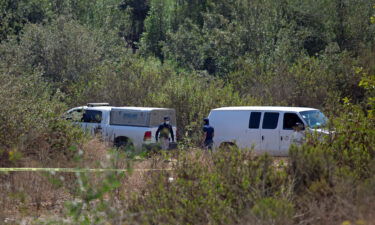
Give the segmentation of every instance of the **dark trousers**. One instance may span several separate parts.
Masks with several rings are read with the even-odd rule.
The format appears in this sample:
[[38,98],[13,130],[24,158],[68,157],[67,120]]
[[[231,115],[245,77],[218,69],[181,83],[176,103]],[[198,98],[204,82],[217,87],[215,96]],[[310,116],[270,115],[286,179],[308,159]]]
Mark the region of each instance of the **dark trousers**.
[[212,150],[213,146],[213,140],[212,139],[210,140],[205,140],[204,143],[204,147],[210,150]]

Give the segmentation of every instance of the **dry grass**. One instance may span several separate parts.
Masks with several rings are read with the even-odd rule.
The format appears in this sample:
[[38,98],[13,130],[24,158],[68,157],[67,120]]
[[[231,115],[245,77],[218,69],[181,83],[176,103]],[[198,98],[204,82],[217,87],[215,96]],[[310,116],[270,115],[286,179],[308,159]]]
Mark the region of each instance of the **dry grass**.
[[[75,174],[67,173],[60,173],[53,176],[64,181],[63,186],[57,186],[50,180],[51,174],[39,172],[12,172],[5,174],[0,174],[0,224],[7,218],[11,221],[15,221],[10,218],[19,219],[26,216],[38,217],[43,214],[48,214],[61,213],[63,209],[63,203],[72,198],[70,189],[75,181]],[[72,167],[79,166],[75,161],[66,159],[64,156],[52,163],[49,158],[46,151],[41,151],[38,157],[25,157],[17,163],[22,167],[44,167],[48,165],[52,167]],[[96,140],[91,140],[82,147],[83,151],[85,152],[83,161],[85,166],[91,166],[98,165],[98,162],[105,162],[106,158],[106,147]]]
[[104,168],[110,166],[110,164],[108,156],[108,149],[111,147],[97,139],[92,139],[83,145],[82,149],[83,153],[83,158],[82,162],[83,164],[82,166],[86,168]]
[[[56,186],[50,181],[51,174],[36,172],[12,172],[5,174],[0,174],[0,224],[8,220],[10,225],[16,221],[20,221],[24,218],[28,217],[37,218],[43,216],[60,215],[63,211],[65,201],[73,199],[76,179],[75,175],[71,173],[58,173],[53,175],[54,178],[62,179],[65,182],[60,186]],[[46,164],[52,167],[63,167],[67,168],[71,167],[98,168],[132,168],[137,169],[160,168],[170,168],[171,164],[160,156],[156,156],[151,159],[139,161],[130,160],[125,158],[118,158],[114,155],[110,156],[109,153],[110,146],[96,139],[89,141],[82,146],[82,160],[78,161],[70,160],[69,161],[64,158],[52,164],[48,158],[48,163],[45,161],[37,161],[35,157],[23,158],[19,163],[21,167],[45,167]],[[143,171],[133,171],[125,176],[121,182],[122,184],[118,191],[118,196],[124,196],[130,193],[136,193],[142,191],[149,179],[155,172]],[[90,181],[93,185],[100,184],[102,178],[101,174],[90,174]],[[39,159],[46,159],[49,157],[39,157]]]
[[69,194],[64,189],[55,187],[44,174],[32,172],[14,172],[7,174],[2,174],[0,180],[1,180],[0,193],[2,200],[0,204],[0,218],[21,218],[26,216],[30,217],[31,216],[36,217],[46,213],[57,213],[61,212],[65,200],[69,199]]

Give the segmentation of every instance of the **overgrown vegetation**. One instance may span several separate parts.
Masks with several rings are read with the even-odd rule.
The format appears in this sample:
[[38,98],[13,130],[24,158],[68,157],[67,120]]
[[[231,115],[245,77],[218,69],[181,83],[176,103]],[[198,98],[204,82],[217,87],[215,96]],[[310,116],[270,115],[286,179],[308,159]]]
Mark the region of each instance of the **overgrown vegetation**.
[[[105,0],[97,1],[5,0],[0,2],[0,166],[73,167],[91,166],[110,167],[119,166],[105,160],[107,147],[97,143],[91,149],[101,149],[101,157],[85,158],[88,140],[82,132],[61,118],[61,114],[70,107],[92,102],[109,102],[114,105],[171,107],[176,109],[181,147],[179,152],[167,153],[150,157],[148,166],[155,168],[167,159],[177,159],[177,163],[166,165],[174,168],[173,172],[147,172],[142,177],[143,184],[126,192],[135,174],[123,176],[113,174],[54,177],[65,181],[42,186],[49,190],[55,188],[73,197],[68,213],[60,213],[57,217],[69,219],[60,223],[83,224],[125,223],[168,224],[225,224],[234,223],[267,224],[365,224],[374,220],[375,152],[374,148],[375,34],[375,7],[372,0],[357,1],[243,0],[228,1],[220,0],[189,1],[185,0]],[[273,105],[308,106],[322,109],[330,118],[333,134],[325,139],[312,135],[305,146],[291,148],[288,161],[276,163],[267,156],[255,157],[251,152],[234,149],[207,154],[193,149],[201,139],[201,121],[212,108],[230,105]],[[43,196],[36,186],[46,181],[46,177],[33,174],[29,180],[14,174],[1,174],[3,195],[2,207],[11,204],[22,204],[27,209],[27,202],[40,202]],[[84,164],[82,158],[91,161],[99,160],[108,164]]]

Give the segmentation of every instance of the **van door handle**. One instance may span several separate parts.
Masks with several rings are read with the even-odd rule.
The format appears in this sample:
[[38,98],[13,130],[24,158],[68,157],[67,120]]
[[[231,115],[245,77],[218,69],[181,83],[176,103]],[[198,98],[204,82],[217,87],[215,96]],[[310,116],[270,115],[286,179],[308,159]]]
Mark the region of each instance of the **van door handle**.
[[264,136],[262,134],[262,142],[264,140]]
[[282,142],[283,138],[281,135],[281,140]]

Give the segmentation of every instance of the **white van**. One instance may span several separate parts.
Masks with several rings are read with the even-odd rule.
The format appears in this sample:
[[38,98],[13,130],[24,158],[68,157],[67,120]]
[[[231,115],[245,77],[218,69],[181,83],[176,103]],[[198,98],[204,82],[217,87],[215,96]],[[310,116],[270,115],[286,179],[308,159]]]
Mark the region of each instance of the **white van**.
[[255,153],[261,154],[266,152],[274,156],[287,156],[291,141],[291,136],[293,132],[293,127],[297,122],[303,124],[308,129],[315,129],[319,132],[319,128],[323,127],[326,123],[327,119],[322,112],[317,109],[300,107],[280,107],[258,106],[243,106],[241,107],[224,107],[211,110],[209,117],[210,125],[215,129],[214,142],[215,148],[225,145],[235,145],[240,148],[254,149]]
[[174,109],[164,108],[140,107],[117,107],[111,106],[107,103],[90,103],[86,106],[82,106],[73,108],[67,111],[65,118],[79,125],[87,132],[93,135],[100,135],[103,140],[110,142],[112,142],[116,147],[125,146],[139,150],[145,147],[153,146],[156,141],[155,137],[158,126],[162,123],[165,116],[169,116],[175,139],[176,141],[176,114]]

